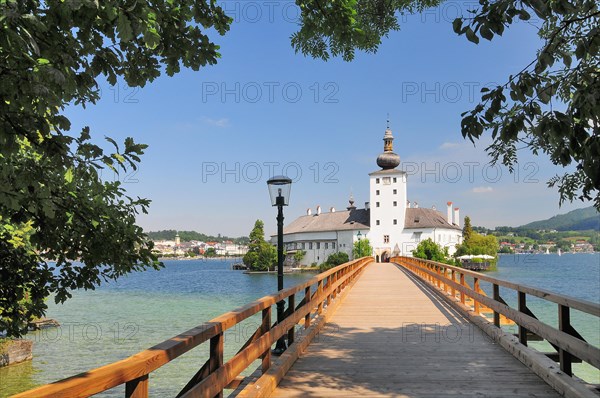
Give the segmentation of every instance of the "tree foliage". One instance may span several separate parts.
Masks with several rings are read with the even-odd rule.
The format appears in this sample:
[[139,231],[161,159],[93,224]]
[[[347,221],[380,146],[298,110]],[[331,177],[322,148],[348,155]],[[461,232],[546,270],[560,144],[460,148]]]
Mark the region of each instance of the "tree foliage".
[[121,144],[107,137],[110,151],[92,142],[90,127],[83,127],[79,133],[71,133],[71,123],[64,113],[67,106],[89,106],[99,100],[99,82],[105,79],[112,86],[122,79],[131,87],[141,87],[164,73],[172,77],[183,66],[196,70],[205,65],[217,63],[218,47],[203,33],[209,29],[223,35],[231,21],[214,2],[185,0],[161,2],[137,1],[132,2],[81,0],[74,1],[2,0],[0,6],[0,329],[17,336],[23,333],[30,318],[43,315],[45,308],[44,299],[52,293],[58,303],[70,297],[70,291],[79,288],[92,289],[102,281],[116,278],[131,271],[157,265],[151,252],[152,244],[135,221],[137,214],[147,212],[148,199],[128,197],[120,183],[102,181],[101,172],[106,169],[119,172],[135,169],[146,146],[128,138]]
[[[531,55],[531,62],[518,69],[500,86],[481,89],[481,101],[472,110],[462,113],[461,130],[463,137],[474,141],[488,131],[494,141],[487,149],[493,163],[501,162],[513,170],[517,162],[517,150],[527,148],[535,154],[544,153],[557,165],[574,169],[551,179],[547,184],[558,187],[561,204],[566,200],[594,200],[595,207],[600,211],[600,72],[599,68],[600,28],[600,13],[598,0],[482,0],[466,15],[456,18],[453,23],[453,30],[475,44],[482,38],[490,41],[518,21],[530,21],[533,16],[539,19],[538,34],[543,42],[537,53]],[[326,2],[308,0],[296,2],[301,6],[301,29],[292,38],[293,47],[304,54],[327,60],[331,56],[339,56],[348,61],[353,59],[356,50],[376,52],[382,40],[390,31],[399,29],[398,18],[404,13],[438,5],[439,1],[349,0]]]
[[324,271],[345,263],[349,261],[349,257],[347,253],[343,252],[337,252],[329,255],[327,259],[324,263],[320,265],[320,271]]
[[358,258],[372,255],[373,250],[369,240],[365,238],[364,238],[359,241],[358,240],[354,242],[353,247],[353,258],[357,259]]
[[252,230],[249,235],[249,240],[248,251],[244,256],[243,263],[252,270],[257,271],[264,271],[274,269],[277,262],[277,252],[275,247],[264,240],[264,224],[261,220],[257,220]]
[[462,234],[463,239],[463,243],[467,243],[468,244],[471,240],[473,233],[473,229],[471,225],[471,222],[470,217],[466,216],[464,219],[464,224]]
[[492,235],[482,235],[476,232],[473,232],[469,240],[463,239],[463,243],[457,246],[457,250],[453,256],[458,257],[464,255],[485,255],[496,256],[500,249],[500,247],[496,236]]
[[436,243],[430,238],[420,241],[417,247],[412,253],[414,257],[419,258],[445,263],[449,263],[448,259],[448,248],[446,247],[442,248],[439,244]]

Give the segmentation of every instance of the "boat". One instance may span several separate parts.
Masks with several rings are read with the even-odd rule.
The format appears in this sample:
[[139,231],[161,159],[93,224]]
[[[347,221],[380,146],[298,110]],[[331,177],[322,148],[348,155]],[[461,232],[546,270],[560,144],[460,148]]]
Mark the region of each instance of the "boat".
[[562,254],[560,247],[557,251],[558,256],[561,256]]

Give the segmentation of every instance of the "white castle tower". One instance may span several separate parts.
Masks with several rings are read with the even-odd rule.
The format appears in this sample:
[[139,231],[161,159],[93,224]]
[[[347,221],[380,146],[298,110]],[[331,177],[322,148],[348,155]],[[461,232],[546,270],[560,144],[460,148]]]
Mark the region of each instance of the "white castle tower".
[[384,152],[377,157],[377,164],[381,169],[370,174],[370,231],[368,236],[376,256],[382,261],[390,257],[404,252],[402,245],[402,235],[405,224],[405,217],[407,204],[407,180],[406,173],[395,168],[400,165],[400,157],[393,150],[393,142],[394,138],[388,124],[383,140],[384,144]]

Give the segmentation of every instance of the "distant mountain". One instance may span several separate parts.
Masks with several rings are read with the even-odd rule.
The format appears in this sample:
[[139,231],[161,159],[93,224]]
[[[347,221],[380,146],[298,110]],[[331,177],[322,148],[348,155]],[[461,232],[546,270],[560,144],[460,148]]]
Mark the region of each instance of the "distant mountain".
[[600,231],[600,215],[594,207],[586,207],[588,208],[577,209],[564,214],[557,215],[545,220],[532,222],[519,227],[523,229],[544,230],[572,231],[589,230],[593,230]]

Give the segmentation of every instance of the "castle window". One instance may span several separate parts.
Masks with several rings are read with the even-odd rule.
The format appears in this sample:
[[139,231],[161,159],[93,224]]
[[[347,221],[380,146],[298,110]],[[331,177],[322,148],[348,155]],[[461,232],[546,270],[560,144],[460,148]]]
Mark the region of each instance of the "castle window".
[[305,249],[305,244],[304,241],[301,245],[301,249]]
[[309,242],[309,249],[313,249],[313,243],[311,242]]
[[391,178],[389,177],[383,177],[383,184],[386,185],[390,185],[391,181]]
[[327,250],[329,245],[328,242],[325,242],[325,249]]
[[376,190],[376,195],[380,195],[380,191],[378,190]]
[[376,225],[380,225],[380,220],[376,220]]
[[376,178],[376,184],[379,184],[380,183],[380,179],[378,178]]
[[389,235],[384,235],[383,239],[384,243],[389,243]]
[[393,225],[397,225],[397,219],[394,219],[393,221]]
[[376,202],[376,207],[380,207],[380,202]]
[[319,250],[320,248],[320,242],[317,242],[316,245],[316,249]]
[[393,204],[394,207],[398,206],[397,205],[397,201],[394,201]]
[[336,243],[334,242],[332,242],[332,249],[336,249],[335,248]]
[[394,189],[393,192],[393,194],[397,194],[397,189]]
[[393,183],[396,183],[397,182],[397,178],[395,176],[393,179]]

